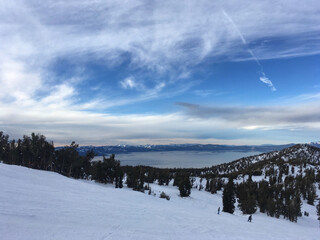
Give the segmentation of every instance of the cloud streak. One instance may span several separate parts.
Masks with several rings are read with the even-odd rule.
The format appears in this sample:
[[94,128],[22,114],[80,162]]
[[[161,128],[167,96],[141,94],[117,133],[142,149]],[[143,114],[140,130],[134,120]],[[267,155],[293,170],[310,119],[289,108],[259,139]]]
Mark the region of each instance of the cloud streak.
[[252,50],[248,45],[247,42],[242,33],[233,20],[227,13],[223,8],[222,11],[222,12],[225,17],[230,23],[234,29],[241,39],[243,44],[244,44],[250,54],[259,67],[262,75],[259,79],[270,87],[272,91],[276,91],[276,89],[273,84],[271,80],[268,78],[266,76],[265,72],[263,71],[263,67],[259,60]]
[[223,14],[227,19],[233,27],[234,29],[237,33],[241,39],[243,44],[246,45],[247,45],[247,42],[244,37],[240,30],[234,22],[232,18],[228,15],[224,9],[222,9],[222,12]]
[[205,106],[181,102],[177,104],[185,109],[188,115],[201,119],[219,119],[223,121],[228,125],[235,127],[250,129],[250,127],[255,129],[259,128],[264,129],[277,129],[281,128],[285,129],[292,128],[298,128],[302,129],[306,127],[312,127],[312,125],[319,130],[320,124],[320,114],[318,110],[317,111],[319,102],[315,102],[306,105],[302,104],[297,106],[279,106],[247,107],[229,107]]

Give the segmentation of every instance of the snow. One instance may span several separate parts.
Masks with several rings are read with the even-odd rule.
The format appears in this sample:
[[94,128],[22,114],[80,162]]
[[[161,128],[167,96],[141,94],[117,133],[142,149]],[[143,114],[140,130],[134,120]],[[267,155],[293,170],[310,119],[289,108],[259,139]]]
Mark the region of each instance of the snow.
[[[71,240],[94,239],[104,240],[109,239],[223,239],[253,239],[266,240],[319,239],[320,233],[319,223],[317,220],[315,207],[304,203],[303,210],[307,210],[310,215],[299,218],[298,223],[293,223],[283,219],[272,218],[260,213],[254,214],[252,223],[247,222],[248,217],[237,210],[233,215],[222,212],[218,215],[217,210],[222,204],[221,192],[213,195],[204,191],[193,189],[190,198],[179,198],[177,187],[167,186],[150,185],[156,196],[136,192],[126,188],[116,189],[111,185],[98,184],[90,181],[78,180],[64,177],[56,173],[30,169],[18,166],[0,164],[0,239],[10,240],[65,239]],[[171,197],[170,201],[157,197],[162,190]]]

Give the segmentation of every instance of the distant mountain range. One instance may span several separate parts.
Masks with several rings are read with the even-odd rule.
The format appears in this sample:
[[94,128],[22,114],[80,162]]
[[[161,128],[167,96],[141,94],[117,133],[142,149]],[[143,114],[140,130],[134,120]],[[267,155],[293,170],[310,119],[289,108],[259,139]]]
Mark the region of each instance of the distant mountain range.
[[[200,144],[172,144],[168,145],[136,145],[138,146],[130,145],[104,146],[82,146],[78,148],[78,152],[83,156],[87,151],[92,150],[99,156],[106,155],[123,153],[142,152],[150,152],[173,151],[207,151],[211,152],[222,151],[230,151],[253,152],[251,151],[260,152],[269,152],[279,150],[293,146],[296,144],[276,145],[244,145],[240,146],[230,145],[201,144]],[[320,143],[312,143],[311,145],[320,147]]]
[[320,142],[311,142],[309,145],[320,148]]

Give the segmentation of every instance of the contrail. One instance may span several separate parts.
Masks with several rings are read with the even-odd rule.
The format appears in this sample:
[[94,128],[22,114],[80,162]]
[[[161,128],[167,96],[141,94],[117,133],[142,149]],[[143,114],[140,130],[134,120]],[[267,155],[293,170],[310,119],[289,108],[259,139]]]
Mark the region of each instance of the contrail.
[[250,54],[257,64],[259,66],[261,75],[259,79],[270,87],[272,91],[276,91],[276,89],[273,84],[271,80],[267,78],[265,72],[263,71],[263,67],[262,65],[254,53],[250,48],[248,45],[246,40],[241,32],[237,26],[234,22],[232,18],[227,14],[223,8],[222,11],[222,12],[225,17],[230,23],[238,34],[242,41],[242,42],[245,46]]
[[240,37],[243,43],[244,44],[246,45],[247,43],[244,37],[237,26],[236,25],[231,17],[222,9],[222,12],[224,15],[228,20],[234,28]]

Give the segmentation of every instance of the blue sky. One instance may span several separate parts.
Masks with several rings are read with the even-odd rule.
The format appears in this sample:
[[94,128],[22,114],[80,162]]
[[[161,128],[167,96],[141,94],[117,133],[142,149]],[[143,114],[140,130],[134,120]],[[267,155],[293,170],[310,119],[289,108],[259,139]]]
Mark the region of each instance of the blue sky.
[[70,1],[0,0],[0,129],[14,138],[33,132],[44,134],[57,145],[68,144],[74,140],[82,145],[129,144],[205,143],[220,144],[273,144],[318,141],[320,132],[320,4],[315,0],[298,1],[292,0],[270,1],[115,1],[94,1],[84,0]]

